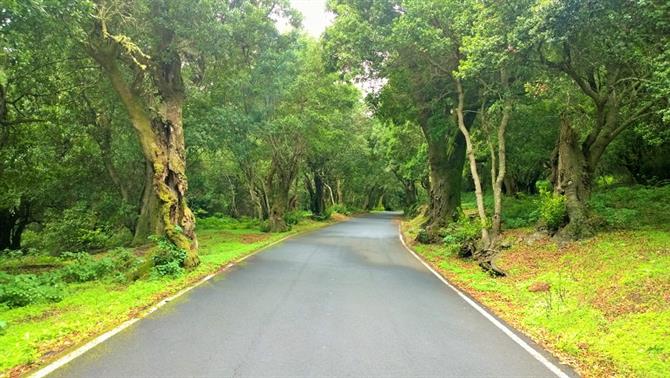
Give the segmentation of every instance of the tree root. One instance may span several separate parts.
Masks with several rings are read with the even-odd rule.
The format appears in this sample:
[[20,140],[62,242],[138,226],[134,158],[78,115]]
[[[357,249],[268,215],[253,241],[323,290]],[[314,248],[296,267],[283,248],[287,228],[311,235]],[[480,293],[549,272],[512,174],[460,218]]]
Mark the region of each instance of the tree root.
[[498,267],[496,263],[499,256],[499,251],[491,248],[478,251],[478,252],[475,258],[479,266],[491,275],[495,277],[503,277],[507,275],[505,271]]

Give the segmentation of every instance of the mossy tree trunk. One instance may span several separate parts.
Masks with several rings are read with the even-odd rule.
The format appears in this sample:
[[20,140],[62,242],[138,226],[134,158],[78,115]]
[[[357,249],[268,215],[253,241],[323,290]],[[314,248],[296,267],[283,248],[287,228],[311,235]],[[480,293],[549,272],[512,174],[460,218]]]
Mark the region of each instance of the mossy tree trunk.
[[145,167],[145,176],[142,194],[139,205],[140,209],[135,228],[133,240],[133,245],[141,245],[147,243],[149,235],[163,235],[163,224],[160,220],[160,202],[153,187],[153,180],[154,174],[151,162],[146,162]]
[[541,55],[541,60],[550,67],[569,76],[592,104],[591,118],[593,122],[585,136],[581,139],[579,130],[575,130],[566,111],[561,117],[559,139],[557,147],[557,156],[554,162],[552,179],[556,193],[564,194],[569,221],[559,232],[559,237],[570,239],[578,239],[590,236],[595,232],[587,204],[591,191],[595,172],[604,153],[613,140],[625,130],[653,114],[657,101],[640,101],[639,96],[646,87],[644,83],[649,72],[632,69],[633,65],[621,65],[614,62],[606,69],[601,65],[591,63],[583,65],[579,64],[581,56],[578,47],[565,42],[563,60],[558,62],[550,61]]
[[291,189],[298,173],[300,157],[299,154],[294,154],[288,153],[284,156],[278,152],[273,155],[270,169],[266,181],[266,190],[269,200],[269,228],[271,232],[283,232],[288,231],[290,227],[285,221],[284,217],[289,207],[290,195]]
[[590,213],[587,204],[591,192],[594,168],[589,164],[589,160],[580,146],[579,137],[567,118],[562,117],[558,145],[558,157],[556,163],[554,188],[556,193],[564,196],[568,218],[568,223],[559,232],[558,237],[569,239],[578,239],[594,235]]
[[[199,262],[197,251],[198,245],[195,233],[195,219],[185,199],[188,187],[185,169],[185,150],[182,117],[182,110],[185,94],[181,73],[181,59],[175,48],[174,33],[162,27],[157,28],[156,32],[159,36],[159,42],[155,48],[158,53],[155,61],[144,55],[139,57],[147,59],[141,64],[136,62],[131,71],[134,79],[129,80],[124,72],[120,69],[118,61],[122,48],[117,40],[107,35],[103,24],[98,24],[98,31],[90,36],[89,53],[101,67],[124,105],[139,140],[145,159],[151,164],[152,174],[151,188],[158,201],[158,212],[151,215],[167,238],[173,243],[187,252],[187,256],[184,262],[184,267],[195,267]],[[144,87],[149,81],[156,91],[147,91]]]
[[465,159],[465,141],[462,135],[458,131],[452,132],[450,125],[436,125],[429,122],[426,117],[421,120],[421,128],[426,140],[428,149],[429,175],[429,205],[426,212],[427,219],[423,226],[430,241],[439,241],[439,230],[444,227],[450,222],[458,219],[461,204],[462,172]]

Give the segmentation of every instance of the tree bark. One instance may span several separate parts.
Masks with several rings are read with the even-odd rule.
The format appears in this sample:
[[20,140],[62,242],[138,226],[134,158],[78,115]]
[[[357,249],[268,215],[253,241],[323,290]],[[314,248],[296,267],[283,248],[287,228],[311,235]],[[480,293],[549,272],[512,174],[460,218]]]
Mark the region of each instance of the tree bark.
[[488,219],[484,205],[483,193],[474,151],[469,131],[465,124],[464,117],[465,108],[464,104],[465,92],[459,79],[455,79],[458,95],[458,103],[456,108],[457,122],[460,130],[464,137],[466,144],[466,153],[469,163],[475,189],[475,193],[478,213],[481,225],[481,236],[482,242],[488,249],[491,244],[491,240],[488,228]]
[[19,250],[21,246],[22,235],[25,229],[30,222],[31,204],[21,199],[19,206],[13,209],[7,208],[0,209],[0,252],[6,249],[15,250]]
[[[100,41],[93,41],[89,46],[89,52],[102,68],[122,102],[131,120],[132,125],[137,134],[146,160],[151,163],[153,173],[152,182],[153,191],[159,202],[159,210],[157,216],[164,234],[170,241],[187,252],[183,265],[189,268],[198,265],[199,261],[197,253],[198,244],[195,232],[195,218],[187,204],[186,197],[188,186],[185,171],[185,150],[182,117],[182,111],[184,96],[184,87],[181,74],[181,60],[174,48],[174,33],[168,30],[160,29],[160,42],[157,48],[161,53],[158,61],[152,62],[148,69],[152,75],[152,81],[157,89],[158,95],[151,101],[144,98],[150,95],[127,83],[117,64],[118,46],[101,32],[104,39]],[[140,78],[146,72],[135,72]],[[147,104],[156,102],[152,107]]]
[[425,116],[421,121],[421,128],[427,143],[428,151],[429,175],[429,205],[426,211],[426,220],[422,226],[426,231],[429,240],[435,242],[440,241],[439,230],[444,227],[450,222],[458,219],[461,204],[462,172],[465,159],[465,140],[460,133],[450,137],[446,125],[432,125]]
[[559,237],[570,239],[577,239],[594,235],[594,231],[587,205],[587,201],[590,196],[594,170],[579,144],[579,137],[567,117],[562,117],[558,146],[558,156],[555,171],[555,183],[554,188],[557,193],[564,196],[568,215],[568,224],[559,231]]
[[159,216],[160,210],[160,202],[153,188],[153,180],[154,174],[151,162],[145,162],[145,179],[143,187],[143,192],[140,201],[140,210],[135,227],[135,231],[133,241],[133,245],[142,245],[148,243],[148,237],[152,235],[162,235],[164,230]]
[[268,175],[266,181],[266,191],[270,200],[269,211],[269,227],[271,232],[284,232],[290,229],[284,218],[289,206],[291,188],[298,172],[299,162],[299,155],[287,156],[280,156],[277,152],[273,157]]

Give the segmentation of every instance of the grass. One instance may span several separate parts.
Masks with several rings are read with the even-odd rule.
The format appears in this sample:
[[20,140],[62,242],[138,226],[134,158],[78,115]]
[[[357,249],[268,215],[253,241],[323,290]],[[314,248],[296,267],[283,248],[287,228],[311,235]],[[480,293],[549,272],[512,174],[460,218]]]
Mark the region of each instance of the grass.
[[[196,282],[207,275],[219,271],[222,267],[287,236],[319,228],[328,223],[305,220],[288,232],[272,234],[263,233],[253,228],[241,228],[237,225],[217,229],[212,225],[199,233],[201,264],[194,270],[175,278],[162,278],[142,279],[129,284],[119,284],[108,280],[67,284],[65,297],[62,301],[55,303],[36,304],[11,309],[0,307],[0,325],[5,324],[5,328],[0,330],[0,376],[13,376],[27,372],[53,360],[64,352],[140,314],[161,300]],[[2,262],[0,270],[23,272],[21,259],[15,258]],[[26,257],[22,265],[57,264],[57,260],[47,257]]]
[[[510,274],[504,278],[492,278],[471,262],[454,256],[442,245],[411,245],[414,249],[451,281],[476,298],[499,316],[521,330],[571,364],[584,376],[666,377],[670,369],[670,253],[670,222],[667,211],[670,198],[668,187],[660,188],[624,188],[594,195],[594,210],[610,225],[592,239],[558,245],[555,241],[529,227],[507,230],[502,236],[513,245],[500,256],[499,265]],[[407,240],[413,240],[423,220],[419,217],[404,223],[403,227]],[[617,222],[620,217],[635,214],[633,219]]]

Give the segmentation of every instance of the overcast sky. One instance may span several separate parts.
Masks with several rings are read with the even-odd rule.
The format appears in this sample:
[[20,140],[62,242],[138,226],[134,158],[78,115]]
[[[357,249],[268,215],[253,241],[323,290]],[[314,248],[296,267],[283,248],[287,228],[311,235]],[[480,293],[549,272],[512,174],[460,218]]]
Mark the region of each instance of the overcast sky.
[[307,33],[316,38],[318,38],[325,29],[328,26],[333,22],[333,15],[326,12],[326,0],[289,0],[292,6],[303,14],[303,26]]

